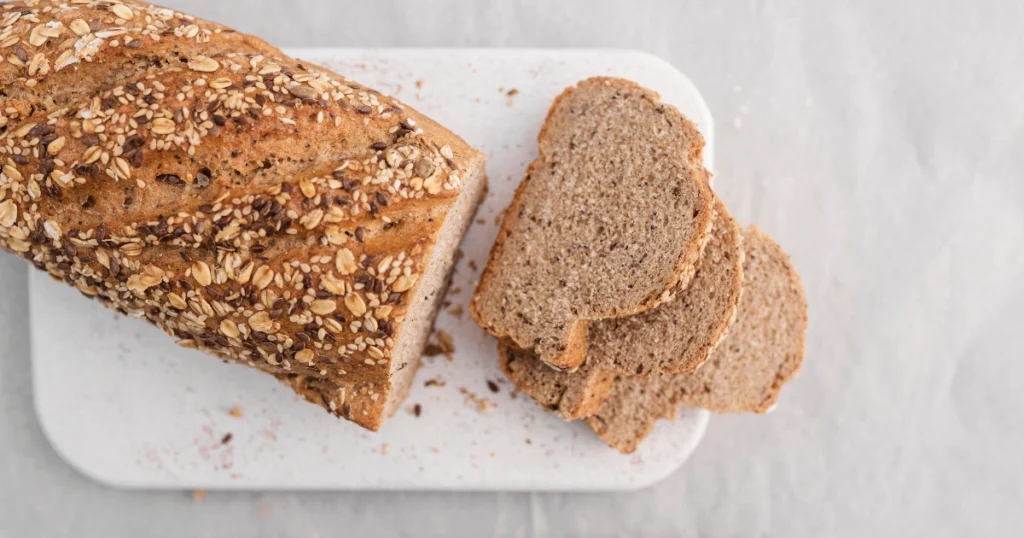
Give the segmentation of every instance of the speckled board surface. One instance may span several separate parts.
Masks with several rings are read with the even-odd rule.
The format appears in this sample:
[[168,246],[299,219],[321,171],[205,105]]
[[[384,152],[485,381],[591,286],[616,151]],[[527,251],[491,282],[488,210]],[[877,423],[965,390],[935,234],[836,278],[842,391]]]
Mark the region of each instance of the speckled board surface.
[[443,356],[426,358],[406,404],[377,434],[366,432],[296,398],[289,389],[270,377],[177,347],[171,339],[141,321],[124,318],[35,272],[30,277],[32,358],[37,413],[49,439],[66,461],[93,478],[113,485],[150,488],[572,490],[634,489],[655,482],[679,467],[700,440],[709,417],[703,411],[684,410],[675,422],[660,422],[650,440],[631,456],[623,456],[601,444],[582,423],[567,424],[518,395],[497,368],[495,345],[463,312],[497,229],[496,223],[526,167],[536,154],[536,136],[550,102],[564,87],[590,75],[624,76],[654,89],[699,124],[707,139],[706,160],[712,166],[713,134],[710,114],[700,94],[682,74],[654,56],[628,52],[525,50],[454,50],[443,53],[411,50],[302,49],[288,51],[298,57],[325,64],[354,79],[394,95],[457,132],[489,155],[490,192],[462,246],[465,254],[456,271],[447,309],[439,316],[438,327],[452,335],[456,349],[450,361]]

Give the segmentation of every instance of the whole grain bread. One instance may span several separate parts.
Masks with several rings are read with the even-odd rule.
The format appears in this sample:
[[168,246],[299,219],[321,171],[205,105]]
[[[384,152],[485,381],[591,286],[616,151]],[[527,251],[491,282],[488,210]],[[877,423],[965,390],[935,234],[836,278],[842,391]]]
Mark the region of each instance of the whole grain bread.
[[794,377],[803,361],[807,324],[807,303],[800,279],[790,259],[770,237],[752,225],[745,233],[744,291],[736,322],[706,364],[694,372],[645,378],[621,376],[613,383],[609,397],[599,411],[585,421],[604,441],[624,453],[631,453],[649,433],[659,418],[673,418],[682,406],[703,408],[716,412],[768,412],[777,401],[782,386]]
[[711,236],[695,276],[689,285],[672,300],[648,312],[627,318],[604,320],[591,325],[587,362],[574,373],[560,372],[546,366],[529,352],[517,351],[506,345],[498,346],[502,369],[518,388],[542,405],[558,412],[568,421],[593,415],[605,400],[616,375],[630,376],[655,372],[676,372],[696,369],[707,360],[735,319],[743,284],[743,262],[742,231],[721,201],[717,199]]
[[0,4],[0,46],[9,57],[0,66],[0,164],[0,246],[118,311],[148,319],[188,346],[277,375],[320,379],[345,396],[326,408],[373,430],[397,407],[412,380],[458,241],[485,189],[484,157],[457,136],[389,97],[313,65],[287,57],[261,41],[169,9],[132,1],[22,1]]
[[588,322],[643,313],[671,298],[672,291],[691,280],[710,230],[713,198],[700,157],[704,142],[695,125],[671,106],[661,103],[655,93],[626,80],[599,77],[585,80],[563,92],[553,103],[538,139],[540,155],[530,166],[508,209],[469,309],[475,321],[488,332],[534,354],[553,367],[573,371],[585,360]]

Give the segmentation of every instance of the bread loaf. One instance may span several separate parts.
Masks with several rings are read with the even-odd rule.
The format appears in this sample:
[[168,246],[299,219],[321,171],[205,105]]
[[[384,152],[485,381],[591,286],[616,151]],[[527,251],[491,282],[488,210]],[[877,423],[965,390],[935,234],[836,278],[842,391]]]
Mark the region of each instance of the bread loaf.
[[656,94],[629,81],[599,77],[585,80],[563,92],[554,102],[539,136],[539,158],[533,162],[506,212],[497,238],[469,309],[475,321],[487,331],[521,349],[530,351],[555,368],[572,371],[581,365],[586,355],[587,324],[597,320],[634,315],[651,309],[669,299],[673,291],[691,280],[711,226],[713,197],[701,159],[704,141],[696,127],[673,107],[660,102]]
[[485,190],[484,157],[452,133],[391,98],[318,67],[288,57],[259,40],[168,9],[130,1],[63,1],[17,1],[0,5],[0,79],[4,84],[0,123],[0,246],[118,311],[149,320],[191,347],[277,375],[332,387],[325,408],[374,430],[400,403],[414,373],[458,242]]
[[592,324],[586,363],[574,373],[559,372],[548,367],[527,352],[516,351],[506,346],[499,347],[499,356],[504,371],[517,387],[542,405],[558,412],[568,421],[594,415],[604,402],[616,376],[628,377],[694,370],[706,361],[735,319],[743,284],[743,267],[742,231],[719,199],[715,205],[715,215],[710,238],[695,276],[689,285],[672,300],[652,310],[632,317],[603,320]]

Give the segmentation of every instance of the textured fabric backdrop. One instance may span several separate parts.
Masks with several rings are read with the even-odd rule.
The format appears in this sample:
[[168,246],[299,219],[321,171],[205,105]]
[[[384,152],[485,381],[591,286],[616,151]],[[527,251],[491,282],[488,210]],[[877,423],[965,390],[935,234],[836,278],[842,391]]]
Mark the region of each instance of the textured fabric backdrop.
[[1021,343],[1024,295],[1024,40],[1019,36],[1024,7],[1020,2],[570,1],[490,2],[474,1],[346,2],[326,0],[165,0],[169,5],[255,33],[280,46],[359,46],[614,47],[643,49],[664,57],[690,76],[702,91],[717,121],[717,188],[740,220],[758,222],[790,252],[803,275],[811,310],[808,356],[801,377],[784,392],[778,410],[768,417],[715,417],[698,451],[682,469],[651,489],[623,494],[559,494],[211,493],[198,505],[182,492],[124,492],[97,485],[62,463],[47,443],[32,411],[26,320],[26,266],[7,255],[0,262],[0,537],[47,536],[103,537],[170,536],[649,536],[1012,536],[1024,525],[1024,472],[1024,347]]

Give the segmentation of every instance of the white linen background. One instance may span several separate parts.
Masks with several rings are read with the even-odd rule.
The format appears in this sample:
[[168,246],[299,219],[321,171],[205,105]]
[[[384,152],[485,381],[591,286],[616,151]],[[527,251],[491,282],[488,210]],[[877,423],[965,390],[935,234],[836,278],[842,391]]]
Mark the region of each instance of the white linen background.
[[428,493],[211,493],[198,505],[184,492],[130,492],[100,487],[64,464],[46,442],[33,413],[30,386],[25,263],[0,255],[0,537],[45,536],[504,536],[527,537],[568,536],[1018,536],[1024,520],[1018,501],[1024,497],[1024,350],[1019,337],[1024,323],[1024,120],[1024,5],[1018,2],[572,1],[475,2],[468,0],[337,2],[329,0],[164,0],[165,4],[259,35],[278,46],[347,46],[615,47],[648,50],[670,61],[697,83],[717,121],[717,189],[741,221],[759,223],[791,253],[804,278],[812,313],[806,362],[800,378],[785,390],[778,409],[767,417],[714,417],[702,444],[682,469],[649,490],[612,494]]

